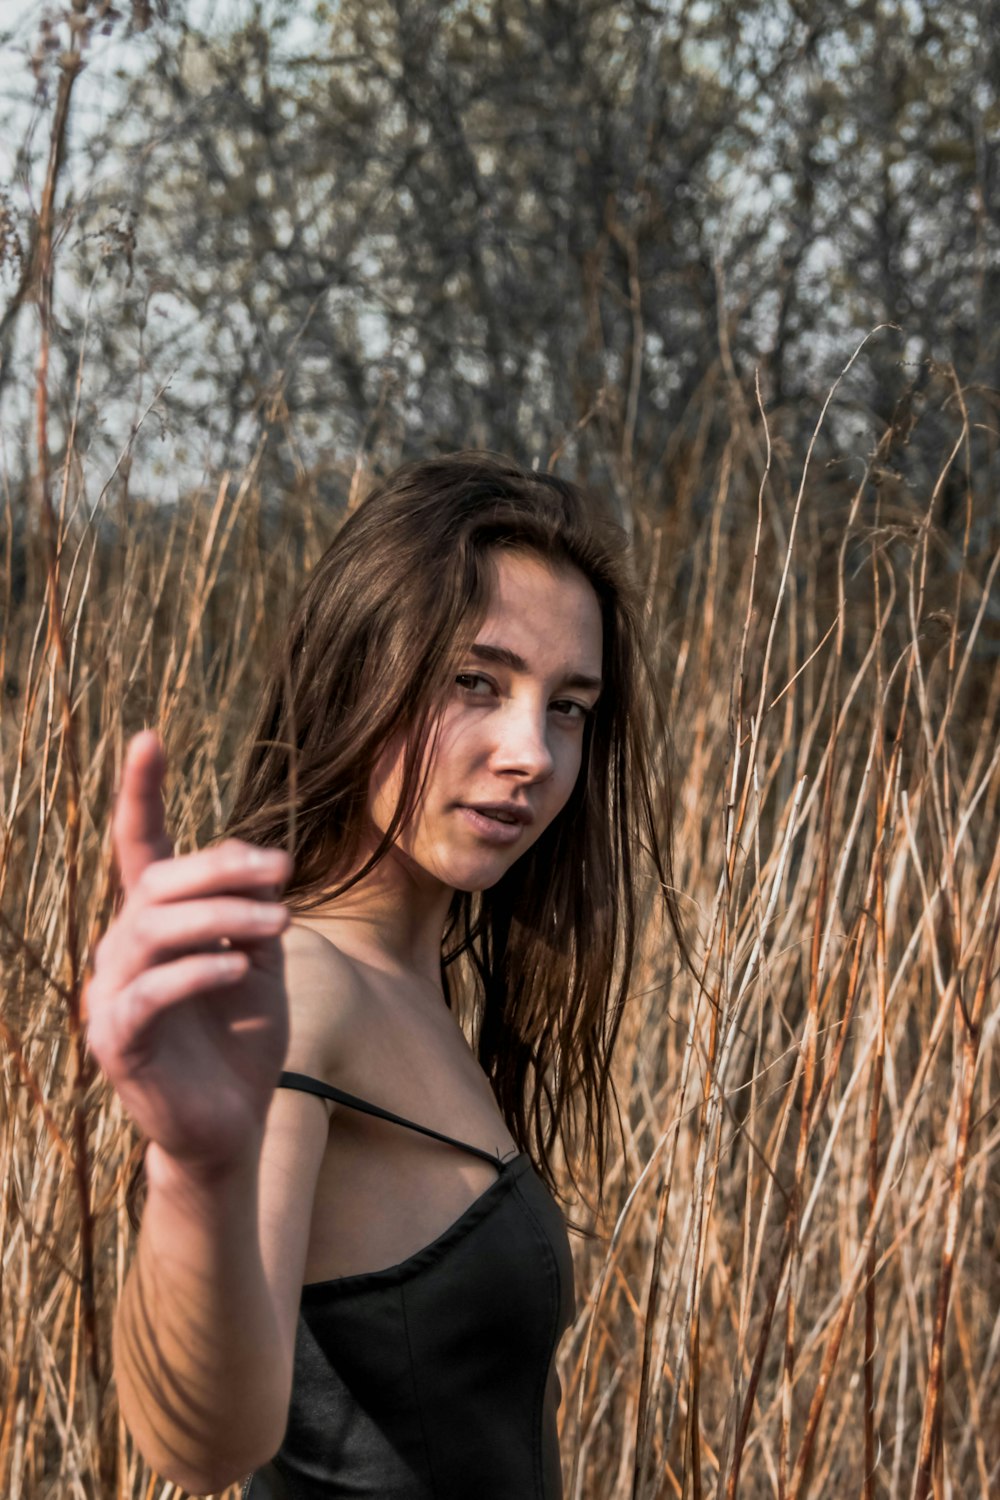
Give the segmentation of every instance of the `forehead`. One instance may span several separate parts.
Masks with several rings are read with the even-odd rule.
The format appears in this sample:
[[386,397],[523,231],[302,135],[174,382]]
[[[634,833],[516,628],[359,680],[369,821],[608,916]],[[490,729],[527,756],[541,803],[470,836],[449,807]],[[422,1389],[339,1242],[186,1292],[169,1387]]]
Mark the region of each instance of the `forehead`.
[[600,675],[602,652],[602,609],[593,586],[581,572],[570,564],[552,563],[534,554],[497,550],[490,557],[488,605],[476,639],[508,647],[540,667],[556,664]]

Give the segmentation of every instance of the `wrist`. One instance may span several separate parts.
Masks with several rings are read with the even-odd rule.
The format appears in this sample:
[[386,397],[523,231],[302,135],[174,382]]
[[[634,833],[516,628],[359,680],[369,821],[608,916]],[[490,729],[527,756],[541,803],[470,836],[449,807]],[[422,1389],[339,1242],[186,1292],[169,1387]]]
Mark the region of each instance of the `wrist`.
[[238,1157],[224,1163],[205,1163],[177,1158],[153,1141],[146,1148],[144,1168],[149,1193],[170,1198],[219,1204],[228,1199],[231,1190],[241,1196],[256,1190],[260,1157],[261,1140],[257,1138],[249,1148]]

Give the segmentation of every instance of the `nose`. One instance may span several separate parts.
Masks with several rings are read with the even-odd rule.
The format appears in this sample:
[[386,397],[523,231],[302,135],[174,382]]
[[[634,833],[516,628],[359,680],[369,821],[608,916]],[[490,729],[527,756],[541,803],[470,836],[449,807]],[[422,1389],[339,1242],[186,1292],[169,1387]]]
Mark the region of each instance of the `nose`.
[[496,738],[491,758],[493,771],[502,774],[514,774],[526,781],[537,782],[547,779],[554,771],[554,760],[549,742],[544,707],[525,701],[517,702],[511,699],[495,718]]

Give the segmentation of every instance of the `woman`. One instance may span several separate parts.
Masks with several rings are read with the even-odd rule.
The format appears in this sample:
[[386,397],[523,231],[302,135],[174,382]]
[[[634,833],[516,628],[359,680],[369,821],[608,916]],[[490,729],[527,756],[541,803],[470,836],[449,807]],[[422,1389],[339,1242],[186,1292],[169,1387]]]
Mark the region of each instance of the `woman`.
[[[624,537],[573,485],[489,454],[467,453],[407,465],[384,480],[348,519],[309,579],[269,673],[223,843],[174,859],[162,822],[162,756],[153,734],[130,744],[113,830],[126,901],[100,946],[88,992],[89,1044],[148,1143],[142,1229],[115,1323],[115,1361],[122,1412],[148,1462],[195,1494],[218,1490],[244,1475],[247,1500],[377,1496],[382,1500],[560,1496],[555,1351],[573,1312],[572,1259],[554,1193],[557,1142],[569,1166],[588,1151],[599,1194],[603,1185],[612,1053],[630,975],[639,902],[635,852],[641,845],[678,934],[669,869],[670,798],[652,777],[640,683],[644,656]],[[460,988],[474,1028],[474,1052],[451,1010]]]

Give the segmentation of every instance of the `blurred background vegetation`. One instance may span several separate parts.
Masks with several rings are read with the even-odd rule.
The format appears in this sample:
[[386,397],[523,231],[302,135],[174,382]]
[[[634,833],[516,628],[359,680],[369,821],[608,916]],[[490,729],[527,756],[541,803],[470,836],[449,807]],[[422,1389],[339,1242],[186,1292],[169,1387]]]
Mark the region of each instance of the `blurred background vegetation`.
[[[858,339],[880,322],[902,329],[875,345],[851,386],[851,415],[836,430],[843,442],[888,422],[903,391],[920,396],[930,360],[954,360],[965,381],[997,387],[1000,327],[1000,17],[996,4],[878,0],[834,6],[775,0],[537,0],[441,4],[426,0],[353,0],[314,5],[230,3],[135,5],[127,17],[100,3],[72,7],[79,57],[58,192],[60,298],[53,328],[54,417],[64,438],[73,412],[78,448],[105,463],[152,401],[155,405],[129,455],[143,491],[167,499],[180,480],[241,458],[267,429],[266,474],[275,485],[310,484],[320,500],[338,502],[337,462],[358,448],[380,410],[385,456],[484,445],[545,460],[559,439],[577,470],[614,488],[624,509],[635,486],[665,504],[695,443],[721,444],[718,426],[702,434],[703,395],[728,365],[743,379],[759,368],[773,430],[791,439],[809,430],[820,397]],[[31,448],[23,362],[32,349],[33,243],[68,32],[57,8],[20,6],[5,50],[7,91],[3,383],[8,451]],[[85,345],[87,385],[74,412],[75,371]]]
[[996,988],[1000,815],[1000,515],[997,504],[1000,355],[1000,5],[949,0],[621,0],[370,0],[312,5],[74,0],[69,5],[0,5],[0,485],[0,817],[0,1162],[0,1491],[17,1500],[171,1495],[135,1453],[114,1408],[110,1321],[132,1241],[123,1201],[136,1143],[86,1055],[79,993],[90,952],[116,900],[106,827],[125,738],[144,723],[159,727],[171,756],[171,823],[181,849],[214,836],[262,660],[306,571],[372,478],[411,455],[481,445],[567,473],[611,495],[632,538],[674,742],[661,761],[678,787],[677,876],[705,989],[684,973],[652,916],[618,1062],[624,1136],[604,1238],[577,1247],[579,1318],[561,1353],[566,1500],[682,1496],[985,1496],[1000,1490],[1000,1080]]

